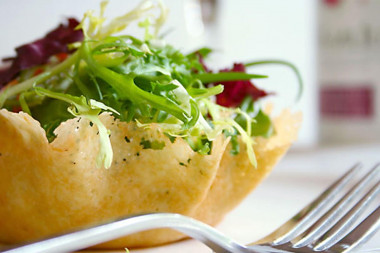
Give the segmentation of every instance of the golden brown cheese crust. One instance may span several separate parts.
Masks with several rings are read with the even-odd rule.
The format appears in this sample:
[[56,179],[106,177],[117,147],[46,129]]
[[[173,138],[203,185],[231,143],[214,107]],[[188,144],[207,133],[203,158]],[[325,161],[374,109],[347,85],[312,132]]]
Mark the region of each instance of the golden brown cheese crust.
[[255,139],[256,143],[254,147],[257,163],[256,169],[252,166],[247,158],[246,148],[245,144],[240,141],[240,153],[236,155],[230,155],[231,144],[228,145],[226,150],[223,155],[216,177],[205,199],[196,211],[195,218],[202,220],[212,225],[217,224],[224,216],[241,202],[260,182],[266,178],[273,168],[289,148],[292,142],[296,140],[301,121],[301,113],[293,114],[288,111],[284,111],[280,116],[274,119],[274,123],[276,130],[276,135],[268,139],[260,137]]
[[[258,169],[253,168],[249,163],[244,149],[238,156],[231,156],[226,148],[228,141],[221,137],[215,141],[210,155],[201,155],[195,152],[180,137],[173,143],[156,127],[145,129],[137,127],[135,123],[120,122],[108,114],[101,114],[101,120],[111,132],[111,141],[114,152],[113,164],[110,169],[96,168],[95,162],[99,147],[96,127],[84,119],[73,119],[61,124],[56,130],[57,138],[50,144],[38,122],[25,113],[13,113],[0,109],[0,243],[18,243],[40,238],[132,214],[151,212],[174,212],[194,217],[210,224],[215,224],[231,209],[235,206],[267,175],[274,164],[296,137],[299,119],[289,113],[283,120],[291,127],[282,133],[281,127],[277,129],[278,136],[285,134],[289,137],[275,141],[275,137],[268,140],[259,138],[255,147],[258,163]],[[166,229],[143,232],[106,243],[98,246],[115,248],[149,246],[165,243],[183,238],[180,233]],[[144,149],[140,144],[142,137],[146,140],[156,140],[166,142],[163,150]]]

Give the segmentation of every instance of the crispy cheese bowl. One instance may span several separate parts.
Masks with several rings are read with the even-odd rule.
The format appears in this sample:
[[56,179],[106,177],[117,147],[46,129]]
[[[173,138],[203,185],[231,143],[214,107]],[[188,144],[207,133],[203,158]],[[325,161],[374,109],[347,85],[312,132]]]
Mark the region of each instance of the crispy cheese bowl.
[[[135,123],[120,122],[108,114],[101,114],[101,120],[112,132],[111,141],[115,151],[114,163],[108,170],[96,168],[95,161],[98,147],[97,130],[89,124],[88,120],[76,118],[63,123],[56,129],[57,137],[52,143],[48,142],[44,131],[38,122],[25,113],[16,113],[0,110],[0,154],[0,241],[4,243],[18,243],[41,238],[78,228],[128,215],[151,212],[174,212],[190,216],[212,225],[216,224],[265,178],[296,138],[301,116],[285,111],[274,120],[277,134],[270,139],[258,138],[254,147],[257,160],[257,169],[250,164],[245,150],[234,156],[230,154],[231,144],[221,135],[215,142],[210,155],[201,155],[191,150],[187,143],[179,138],[172,144],[159,128],[144,129],[137,127]],[[182,234],[166,229],[138,233],[97,246],[104,248],[114,248],[151,246],[170,242],[183,238]],[[139,143],[142,138],[163,140],[167,144],[163,150],[142,149]],[[125,142],[125,136],[129,136],[130,142]]]
[[[301,120],[300,114],[285,110],[277,116],[270,117],[270,111],[259,108],[258,100],[268,94],[252,85],[249,79],[265,77],[246,73],[243,64],[237,64],[230,70],[212,74],[202,61],[209,51],[205,49],[186,55],[150,39],[141,41],[131,36],[112,37],[110,31],[117,32],[126,27],[119,24],[123,19],[131,20],[131,14],[144,14],[152,8],[145,5],[150,1],[145,1],[127,15],[117,18],[107,26],[103,26],[103,16],[97,17],[88,12],[79,26],[83,29],[84,39],[70,41],[73,51],[68,51],[65,43],[65,57],[57,61],[62,52],[51,55],[44,62],[32,63],[28,68],[15,71],[17,59],[8,72],[13,81],[3,85],[0,95],[0,129],[0,244],[17,244],[39,239],[131,215],[156,212],[180,213],[214,226],[265,178],[295,140]],[[147,247],[171,242],[184,238],[184,234],[168,229],[161,229],[138,233],[95,246],[101,248]],[[245,93],[236,96],[224,91],[222,85]],[[163,7],[159,5],[162,14],[153,23],[155,28],[163,21]],[[52,39],[52,35],[67,28],[61,26],[43,39]],[[75,32],[78,37],[78,30],[68,27],[65,33]],[[151,23],[145,21],[145,29]],[[0,80],[5,79],[0,71]]]

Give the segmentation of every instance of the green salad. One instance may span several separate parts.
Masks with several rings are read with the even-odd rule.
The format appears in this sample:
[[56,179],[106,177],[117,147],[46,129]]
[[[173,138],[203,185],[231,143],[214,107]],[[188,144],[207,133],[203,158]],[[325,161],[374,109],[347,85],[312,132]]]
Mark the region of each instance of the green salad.
[[[97,162],[98,167],[111,167],[113,152],[109,137],[110,133],[98,117],[101,113],[111,113],[115,118],[125,122],[134,122],[141,127],[157,124],[173,142],[177,138],[183,138],[193,150],[205,155],[209,153],[214,139],[221,134],[232,139],[232,154],[239,154],[239,135],[247,146],[249,158],[252,164],[256,165],[253,147],[255,136],[269,137],[275,132],[270,118],[260,107],[258,102],[261,98],[271,94],[257,88],[250,80],[264,78],[268,76],[246,73],[246,67],[275,63],[286,65],[292,68],[300,79],[298,71],[289,63],[281,61],[261,61],[246,63],[236,63],[232,68],[212,72],[204,61],[212,50],[204,48],[185,54],[164,41],[160,36],[160,29],[167,18],[167,9],[159,3],[144,1],[134,9],[122,16],[109,20],[104,17],[106,2],[102,3],[99,16],[90,11],[86,13],[80,23],[70,18],[67,25],[61,25],[41,39],[16,49],[17,56],[11,59],[10,67],[0,71],[0,107],[16,112],[21,111],[27,113],[40,122],[50,142],[55,138],[54,130],[63,122],[74,117],[81,117],[89,119],[91,123],[98,128],[100,149]],[[139,38],[129,35],[119,34],[135,21],[145,32],[144,38]],[[158,149],[164,148],[160,143],[150,142],[145,144],[147,148]]]

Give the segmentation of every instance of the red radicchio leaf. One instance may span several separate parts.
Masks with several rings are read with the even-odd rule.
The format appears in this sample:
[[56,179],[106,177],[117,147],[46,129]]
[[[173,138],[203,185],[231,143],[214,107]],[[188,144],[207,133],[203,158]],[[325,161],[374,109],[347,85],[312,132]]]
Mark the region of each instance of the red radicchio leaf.
[[[216,100],[217,104],[227,107],[236,107],[240,105],[243,100],[246,96],[251,96],[254,101],[260,98],[267,96],[268,94],[267,92],[256,87],[251,81],[247,80],[238,80],[236,81],[232,81],[220,82],[220,84],[224,85],[224,91],[216,96]],[[232,69],[225,69],[219,72],[245,72],[246,70],[244,64],[239,63],[235,63]]]
[[34,66],[46,63],[50,57],[56,54],[69,52],[67,45],[71,43],[83,40],[83,35],[82,30],[74,30],[79,23],[75,18],[68,18],[67,24],[60,24],[57,28],[50,32],[43,38],[16,48],[17,57],[13,58],[3,59],[7,61],[11,60],[12,64],[8,68],[0,70],[0,88],[16,77],[22,70],[30,68]]

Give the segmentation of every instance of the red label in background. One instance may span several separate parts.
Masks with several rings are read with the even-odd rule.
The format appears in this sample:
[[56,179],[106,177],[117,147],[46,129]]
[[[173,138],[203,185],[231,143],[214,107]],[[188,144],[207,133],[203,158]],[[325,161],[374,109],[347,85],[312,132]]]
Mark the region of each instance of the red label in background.
[[330,6],[337,6],[335,5],[339,4],[340,0],[323,0],[324,3]]
[[321,87],[320,98],[320,109],[322,117],[326,116],[330,118],[336,117],[339,118],[345,117],[346,118],[372,118],[374,115],[374,88],[369,85],[343,86],[330,86]]

